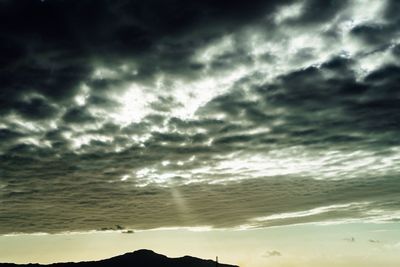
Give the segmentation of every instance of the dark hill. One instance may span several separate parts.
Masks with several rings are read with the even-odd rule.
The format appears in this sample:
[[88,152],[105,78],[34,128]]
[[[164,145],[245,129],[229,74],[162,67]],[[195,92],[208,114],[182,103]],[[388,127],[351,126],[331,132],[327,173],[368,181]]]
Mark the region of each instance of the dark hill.
[[[75,263],[72,262],[68,263],[56,263],[47,265],[35,264],[20,264],[0,263],[0,267],[107,267],[153,267],[216,267],[216,262],[212,260],[205,260],[188,256],[177,258],[169,258],[163,255],[154,252],[150,250],[139,250],[134,252],[125,254],[107,259],[98,261],[79,262]],[[236,267],[238,266],[223,264],[218,264],[218,267]]]

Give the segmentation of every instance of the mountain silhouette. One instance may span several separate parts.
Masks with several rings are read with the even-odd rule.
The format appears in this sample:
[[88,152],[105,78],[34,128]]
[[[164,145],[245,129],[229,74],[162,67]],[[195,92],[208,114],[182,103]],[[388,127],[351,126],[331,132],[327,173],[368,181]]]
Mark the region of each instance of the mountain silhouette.
[[186,256],[178,258],[171,258],[154,252],[150,250],[143,249],[128,253],[103,260],[82,262],[73,262],[57,263],[45,265],[37,264],[22,264],[4,263],[0,263],[0,267],[107,267],[111,267],[115,266],[120,267],[217,267],[239,267],[237,266],[218,263],[212,260],[205,260],[189,256]]

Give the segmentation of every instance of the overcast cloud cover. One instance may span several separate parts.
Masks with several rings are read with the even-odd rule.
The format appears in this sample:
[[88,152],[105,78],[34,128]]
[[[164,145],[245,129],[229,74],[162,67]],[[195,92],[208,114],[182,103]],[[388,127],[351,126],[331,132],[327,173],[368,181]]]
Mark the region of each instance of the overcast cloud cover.
[[116,224],[135,229],[180,226],[197,226],[250,228],[308,222],[368,221],[387,222],[400,220],[400,35],[400,2],[395,0],[265,1],[164,0],[126,1],[82,0],[78,1],[40,0],[18,1],[0,0],[0,233],[81,231],[112,227]]

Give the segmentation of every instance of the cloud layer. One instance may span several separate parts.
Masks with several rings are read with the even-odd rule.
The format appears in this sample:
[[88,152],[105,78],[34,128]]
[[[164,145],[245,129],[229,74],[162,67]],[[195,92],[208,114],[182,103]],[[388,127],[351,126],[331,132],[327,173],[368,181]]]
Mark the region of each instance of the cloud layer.
[[400,131],[400,27],[400,7],[397,1],[250,1],[240,4],[223,1],[60,1],[4,1],[0,2],[0,115],[0,232],[51,232],[98,229],[118,224],[134,228],[151,228],[171,226],[255,227],[307,222],[360,221],[395,221],[400,219],[399,202],[394,200],[399,191]]

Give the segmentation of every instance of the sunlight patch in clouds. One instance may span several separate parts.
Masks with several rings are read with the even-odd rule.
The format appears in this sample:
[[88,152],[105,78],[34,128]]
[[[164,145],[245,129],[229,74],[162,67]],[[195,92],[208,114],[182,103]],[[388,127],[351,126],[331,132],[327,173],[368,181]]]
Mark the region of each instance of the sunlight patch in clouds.
[[295,212],[283,213],[279,214],[275,214],[268,216],[254,218],[250,221],[261,222],[284,219],[303,217],[306,217],[321,214],[334,211],[345,210],[348,208],[353,207],[360,207],[368,205],[370,203],[350,203],[346,204],[343,204],[333,205],[315,208],[310,210]]
[[298,2],[300,3],[295,3],[290,5],[284,6],[278,10],[274,17],[274,22],[277,24],[282,24],[280,23],[287,21],[285,20],[296,18],[300,16],[302,12],[302,10],[304,6],[304,2]]
[[184,168],[180,168],[185,162],[181,161],[158,164],[140,169],[135,173],[140,182],[140,186],[155,184],[162,186],[197,183],[220,184],[236,183],[241,180],[279,176],[308,177],[318,180],[323,179],[333,180],[350,179],[362,176],[366,178],[376,175],[384,175],[389,173],[398,168],[400,161],[400,156],[399,149],[393,149],[390,154],[381,155],[366,151],[343,152],[341,151],[308,151],[301,147],[286,148],[288,149],[273,150],[266,153],[254,153],[250,154],[242,153],[234,153],[216,156],[212,160],[203,162],[193,166],[188,165]]
[[147,88],[133,84],[128,88],[126,92],[119,97],[117,97],[118,102],[122,103],[122,108],[116,113],[112,114],[112,117],[119,123],[123,125],[127,125],[131,123],[139,122],[143,118],[151,112],[151,109],[147,107],[150,103],[156,99],[155,95]]
[[384,19],[382,17],[382,13],[387,6],[388,1],[386,0],[373,1],[367,0],[357,0],[353,1],[350,1],[354,4],[350,7],[351,13],[351,19],[355,26],[356,25],[367,22],[372,22],[377,23],[384,22]]
[[198,50],[192,59],[196,62],[207,64],[210,64],[216,57],[228,52],[233,51],[234,51],[234,43],[231,35],[227,35],[218,39],[218,40],[203,48]]

